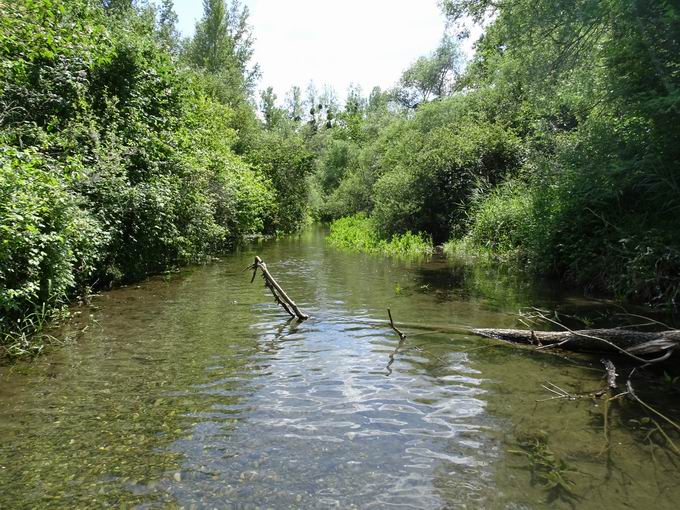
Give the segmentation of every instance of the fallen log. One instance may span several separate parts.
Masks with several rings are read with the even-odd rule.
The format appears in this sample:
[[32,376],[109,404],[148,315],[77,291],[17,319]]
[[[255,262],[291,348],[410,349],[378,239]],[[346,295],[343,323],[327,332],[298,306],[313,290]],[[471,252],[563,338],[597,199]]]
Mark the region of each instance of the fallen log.
[[253,269],[253,274],[251,284],[255,279],[258,268],[261,271],[265,285],[271,292],[277,303],[292,317],[296,318],[300,321],[305,321],[310,317],[303,313],[293,301],[280,286],[269,272],[266,265],[259,256],[256,256],[253,264],[245,269]]
[[[600,329],[551,332],[507,329],[472,329],[472,333],[483,337],[499,339],[515,343],[534,345],[540,349],[551,347],[559,347],[566,350],[592,352],[616,352],[627,355],[643,362],[653,362],[668,359],[680,346],[680,330],[670,330],[658,332],[644,332],[622,329]],[[660,355],[657,359],[644,359],[639,356]]]

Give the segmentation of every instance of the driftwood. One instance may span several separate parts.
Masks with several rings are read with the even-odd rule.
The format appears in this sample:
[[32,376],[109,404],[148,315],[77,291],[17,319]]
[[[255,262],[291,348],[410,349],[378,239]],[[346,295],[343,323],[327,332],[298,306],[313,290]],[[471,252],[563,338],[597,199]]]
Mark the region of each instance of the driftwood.
[[[592,352],[617,352],[628,356],[642,362],[654,362],[668,359],[680,346],[680,330],[671,330],[659,332],[643,332],[621,329],[600,329],[552,332],[546,332],[504,329],[473,329],[472,333],[480,336],[498,339],[516,343],[535,345],[540,349],[551,347],[559,347],[566,350]],[[650,355],[659,357],[652,359],[641,358]]]
[[309,316],[303,313],[294,302],[286,293],[276,281],[269,272],[265,264],[259,256],[256,256],[253,264],[245,269],[253,269],[253,274],[251,284],[255,279],[258,268],[261,271],[265,285],[271,292],[276,301],[291,317],[296,318],[301,321],[307,320]]

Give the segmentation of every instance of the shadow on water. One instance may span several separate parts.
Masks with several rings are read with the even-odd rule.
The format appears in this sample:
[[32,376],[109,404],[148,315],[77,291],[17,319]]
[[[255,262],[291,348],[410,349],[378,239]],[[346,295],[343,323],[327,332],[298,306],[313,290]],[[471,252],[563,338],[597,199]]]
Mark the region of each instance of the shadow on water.
[[[600,316],[609,304],[567,297],[548,282],[537,284],[509,273],[449,264],[446,260],[407,262],[333,250],[324,243],[322,230],[312,229],[302,235],[252,246],[209,266],[191,268],[169,278],[152,279],[142,285],[104,294],[82,311],[81,323],[90,326],[76,342],[31,363],[0,368],[0,461],[0,508],[83,508],[87,507],[280,508],[543,508],[547,504],[557,508],[676,508],[678,464],[638,405],[622,400],[611,410],[611,449],[603,456],[602,402],[590,399],[544,401],[548,381],[574,394],[591,392],[603,386],[598,359],[535,353],[464,334],[466,327],[514,327],[521,307],[538,306]],[[256,253],[311,319],[303,323],[291,322],[261,285],[242,272]],[[408,337],[401,341],[385,320],[388,306],[398,323],[457,325],[461,333],[404,330]],[[677,418],[677,393],[644,383],[642,394]],[[557,494],[545,482],[563,473],[571,495]]]

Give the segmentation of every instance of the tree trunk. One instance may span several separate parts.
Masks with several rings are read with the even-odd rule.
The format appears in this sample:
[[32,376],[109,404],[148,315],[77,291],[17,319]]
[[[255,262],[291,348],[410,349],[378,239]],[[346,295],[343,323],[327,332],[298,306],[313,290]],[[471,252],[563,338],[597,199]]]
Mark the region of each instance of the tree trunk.
[[621,329],[601,329],[570,331],[552,332],[500,329],[473,329],[472,333],[480,336],[513,342],[539,346],[558,345],[564,349],[575,351],[606,352],[623,352],[636,355],[655,354],[663,354],[680,347],[680,330],[671,330],[659,332],[643,332]]

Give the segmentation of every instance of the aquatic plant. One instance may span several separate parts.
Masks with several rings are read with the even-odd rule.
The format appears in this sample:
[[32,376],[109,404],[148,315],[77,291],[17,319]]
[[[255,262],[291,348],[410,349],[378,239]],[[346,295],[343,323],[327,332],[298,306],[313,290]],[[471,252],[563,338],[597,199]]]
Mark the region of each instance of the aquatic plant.
[[531,483],[538,485],[548,493],[548,502],[559,500],[571,503],[579,498],[573,491],[576,485],[570,476],[578,472],[563,459],[554,453],[548,445],[546,433],[539,433],[521,437],[517,443],[517,449],[508,450],[514,454],[524,456],[527,460],[531,475]]

